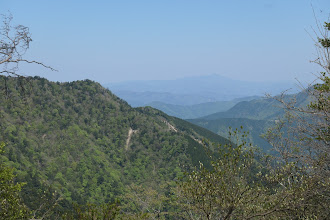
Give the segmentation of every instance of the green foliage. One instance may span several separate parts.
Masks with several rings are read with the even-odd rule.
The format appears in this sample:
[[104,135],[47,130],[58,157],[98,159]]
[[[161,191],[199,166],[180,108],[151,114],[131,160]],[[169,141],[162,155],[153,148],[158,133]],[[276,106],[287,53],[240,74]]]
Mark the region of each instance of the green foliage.
[[[186,122],[181,124],[174,119],[152,108],[133,109],[126,103],[98,84],[88,80],[69,83],[54,83],[38,77],[26,78],[23,88],[18,86],[19,78],[0,77],[0,92],[3,88],[6,81],[8,96],[0,96],[0,137],[6,141],[8,150],[5,154],[7,164],[16,168],[17,180],[28,183],[22,190],[22,196],[27,206],[32,210],[37,210],[41,207],[42,211],[35,212],[35,217],[43,216],[47,210],[48,213],[62,212],[66,209],[72,209],[72,202],[80,205],[93,204],[98,205],[112,203],[117,198],[129,198],[124,195],[131,193],[125,186],[134,183],[147,189],[150,188],[163,195],[170,192],[170,189],[164,190],[159,187],[169,182],[174,183],[191,165],[193,160],[200,160],[207,163],[207,159],[204,155],[192,157],[187,151],[189,142],[194,141],[198,152],[204,151],[203,145],[196,141],[204,139],[204,135],[216,136],[220,142],[226,140],[203,129],[202,135]],[[129,141],[128,136],[130,129],[134,130]]]
[[[122,212],[127,213],[127,217],[135,218],[139,218],[144,217],[150,219],[161,218],[163,219],[168,213],[168,208],[170,198],[165,194],[167,193],[162,193],[158,192],[150,187],[144,187],[141,185],[137,185],[133,183],[127,187],[128,193],[121,199],[125,202],[122,207]],[[163,192],[167,190],[164,184],[159,187]]]
[[110,203],[99,205],[92,204],[82,205],[74,204],[73,211],[64,214],[60,217],[65,220],[72,220],[76,219],[83,220],[91,220],[89,219],[98,220],[112,220],[116,218],[119,214],[119,205],[120,205],[119,201],[115,201],[114,203]]
[[[28,213],[26,208],[22,202],[20,198],[19,193],[24,183],[15,183],[14,178],[16,177],[13,173],[13,169],[6,166],[1,157],[0,166],[0,219],[22,219],[26,217]],[[4,143],[0,143],[0,155],[4,154]]]
[[318,175],[316,175],[315,168],[308,165],[300,165],[296,162],[288,162],[286,163],[280,163],[275,167],[269,169],[269,174],[265,176],[267,183],[267,190],[271,192],[269,197],[272,201],[273,207],[273,214],[276,219],[319,219],[327,219],[329,216],[329,193],[330,181],[329,177],[322,178]]
[[270,153],[274,153],[272,150],[272,146],[262,137],[265,132],[277,122],[277,121],[285,116],[285,111],[283,108],[279,108],[280,104],[276,99],[281,98],[290,105],[293,100],[297,107],[307,106],[311,99],[306,91],[304,91],[294,95],[281,95],[274,98],[267,98],[240,102],[228,111],[216,113],[202,118],[187,120],[190,122],[207,129],[223,137],[227,137],[228,127],[238,128],[243,125],[245,131],[249,132],[248,138],[250,142],[262,149],[265,152]]
[[[323,36],[321,39],[319,36],[318,41],[322,46],[322,47],[327,48],[329,48],[330,46],[330,38],[326,37],[328,36]],[[328,31],[330,31],[330,23],[326,22],[324,24],[324,29]]]
[[241,219],[257,211],[262,201],[260,194],[264,191],[259,182],[255,182],[251,177],[257,167],[254,158],[254,152],[253,147],[245,142],[246,134],[240,134],[237,129],[230,133],[231,137],[234,137],[233,144],[228,144],[218,147],[218,158],[213,156],[212,165],[212,169],[206,169],[201,162],[200,167],[187,175],[187,180],[181,183],[179,188],[182,194],[181,199],[181,205],[186,214],[184,218],[199,219]]
[[319,124],[318,131],[317,139],[322,140],[329,142],[330,140],[330,119],[327,113],[330,112],[330,95],[329,97],[330,89],[330,79],[329,74],[325,73],[327,72],[322,72],[321,78],[320,79],[324,82],[321,84],[315,84],[314,88],[316,92],[316,101],[310,103],[309,108],[315,111],[317,111],[318,114],[322,114],[325,123],[321,124]]
[[221,118],[217,119],[209,119],[211,120],[203,119],[195,119],[188,121],[197,125],[205,128],[223,137],[228,137],[228,127],[238,128],[242,125],[245,131],[249,132],[248,137],[247,137],[249,141],[260,148],[266,152],[271,150],[271,145],[261,137],[261,134],[265,133],[269,127],[274,125],[274,120],[258,120],[243,118]]
[[179,202],[183,212],[183,218],[196,219],[326,219],[329,214],[329,189],[330,185],[329,176],[323,178],[315,172],[318,167],[313,167],[307,164],[298,164],[298,162],[282,161],[276,157],[264,156],[259,155],[252,146],[245,141],[246,134],[240,134],[237,129],[229,133],[231,140],[236,145],[229,145],[219,146],[219,152],[217,157],[212,156],[212,169],[206,169],[201,162],[200,168],[188,173],[185,180],[179,184]]

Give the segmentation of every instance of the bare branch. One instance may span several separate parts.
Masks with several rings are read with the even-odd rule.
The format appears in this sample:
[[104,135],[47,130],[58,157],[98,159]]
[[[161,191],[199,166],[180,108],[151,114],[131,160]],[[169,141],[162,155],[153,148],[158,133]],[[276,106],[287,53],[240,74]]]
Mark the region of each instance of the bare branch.
[[52,71],[57,71],[57,70],[41,62],[33,60],[28,60],[23,58],[23,56],[29,48],[32,41],[31,34],[29,31],[29,28],[22,25],[12,26],[11,23],[14,17],[11,14],[7,15],[2,15],[2,25],[0,28],[0,75],[19,76],[24,76],[18,72],[20,63],[36,64],[41,66]]

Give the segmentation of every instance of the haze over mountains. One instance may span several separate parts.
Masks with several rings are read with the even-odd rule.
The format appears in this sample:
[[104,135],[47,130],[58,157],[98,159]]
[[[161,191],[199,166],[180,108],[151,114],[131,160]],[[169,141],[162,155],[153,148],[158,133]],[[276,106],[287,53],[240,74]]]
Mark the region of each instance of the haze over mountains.
[[234,106],[238,103],[244,101],[248,101],[256,99],[260,99],[262,97],[256,96],[249,96],[251,97],[238,98],[233,100],[227,101],[223,101],[209,102],[192,105],[177,105],[169,104],[161,102],[152,102],[147,105],[160,110],[164,112],[169,115],[184,119],[190,119],[197,118],[209,115],[214,113],[226,111],[233,107]]
[[238,98],[253,96],[263,96],[267,93],[274,95],[278,94],[283,91],[291,88],[292,93],[296,91],[296,87],[294,82],[249,82],[230,79],[216,74],[211,75],[187,77],[174,80],[159,80],[137,81],[128,81],[117,83],[104,84],[105,87],[109,88],[117,95],[128,102],[131,106],[146,106],[153,102],[160,102],[175,105],[194,105],[208,102],[225,101],[229,101]]
[[171,80],[130,81],[106,85],[116,94],[133,106],[150,106],[160,110],[169,115],[188,120],[190,122],[207,129],[221,136],[226,137],[229,127],[238,128],[243,126],[244,130],[249,131],[250,135],[250,141],[261,148],[267,151],[272,147],[260,136],[270,127],[274,125],[274,121],[284,116],[284,111],[280,107],[280,103],[274,99],[269,98],[265,98],[265,94],[277,95],[285,91],[289,91],[285,97],[285,101],[295,98],[298,105],[302,106],[307,104],[310,101],[305,92],[297,93],[296,96],[292,94],[298,92],[298,87],[292,82],[249,82],[230,79],[219,75],[214,74],[212,75],[191,77]]

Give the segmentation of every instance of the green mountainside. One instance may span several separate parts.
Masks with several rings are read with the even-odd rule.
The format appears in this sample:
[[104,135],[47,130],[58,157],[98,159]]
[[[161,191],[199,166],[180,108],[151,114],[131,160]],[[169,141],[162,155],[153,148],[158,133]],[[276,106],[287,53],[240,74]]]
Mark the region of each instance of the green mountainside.
[[[202,127],[206,128],[215,133],[225,137],[228,132],[228,127],[237,128],[243,126],[244,130],[250,132],[249,137],[250,141],[265,151],[271,150],[271,145],[260,136],[265,133],[269,127],[273,126],[275,121],[276,120],[283,117],[285,113],[280,104],[277,100],[270,98],[265,98],[261,99],[240,102],[230,109],[224,112],[220,112],[196,119],[189,119],[188,121]],[[290,104],[290,100],[295,102],[297,106],[305,106],[311,101],[305,92],[301,92],[295,95],[286,95],[283,97],[286,102]]]
[[23,189],[22,193],[26,203],[33,209],[38,208],[38,199],[33,197],[33,193],[39,193],[49,186],[62,194],[61,206],[65,207],[74,202],[80,204],[91,203],[100,204],[110,202],[130,194],[131,184],[140,185],[147,189],[155,190],[160,193],[166,193],[166,189],[160,187],[172,183],[183,176],[183,172],[202,161],[206,166],[209,162],[201,141],[205,138],[218,143],[227,143],[227,140],[207,130],[177,118],[171,117],[158,110],[149,107],[133,108],[99,84],[89,80],[66,83],[55,83],[39,77],[21,79],[21,78],[0,76],[0,135],[0,142],[5,142],[5,154],[0,159],[10,166],[16,168],[17,180],[29,183]]
[[[206,116],[201,118],[208,120],[212,120],[222,118],[245,118],[259,120],[274,120],[279,117],[283,116],[284,112],[280,106],[282,105],[276,99],[270,98],[260,99],[240,102],[230,109],[224,112],[220,112]],[[308,97],[306,92],[301,92],[294,95],[284,95],[284,101],[288,102],[294,100],[297,106],[306,106],[310,101]]]
[[244,118],[221,118],[219,119],[210,120],[202,119],[189,119],[188,121],[192,123],[210,130],[211,131],[224,137],[228,136],[228,128],[230,127],[235,128],[239,128],[243,125],[243,130],[249,132],[249,141],[266,152],[270,150],[271,148],[270,144],[261,137],[259,136],[266,132],[269,127],[274,125],[273,121],[265,120],[256,120]]
[[220,112],[226,111],[233,107],[236,104],[242,101],[248,101],[260,98],[257,96],[250,96],[252,97],[247,97],[236,99],[229,101],[224,101],[210,102],[192,105],[179,105],[169,104],[162,102],[152,102],[147,104],[147,105],[160,110],[164,112],[169,115],[184,119],[192,119],[201,117],[215,113]]

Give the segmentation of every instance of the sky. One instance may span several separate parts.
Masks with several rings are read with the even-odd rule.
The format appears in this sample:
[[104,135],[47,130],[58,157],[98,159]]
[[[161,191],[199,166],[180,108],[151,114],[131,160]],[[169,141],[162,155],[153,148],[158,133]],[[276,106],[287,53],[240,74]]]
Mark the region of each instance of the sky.
[[28,75],[38,75],[54,81],[68,81],[90,79],[102,83],[107,83],[131,80],[152,80],[175,79],[185,77],[216,74],[230,78],[251,81],[310,81],[319,70],[317,66],[308,62],[315,58],[315,50],[313,41],[310,35],[315,24],[314,10],[317,18],[322,22],[329,17],[330,9],[330,0],[116,0],[78,0],[0,0],[0,14],[13,14],[13,25],[21,24],[30,28],[33,41],[25,56],[29,59],[40,61],[55,68],[59,72],[52,72],[35,65],[21,65],[20,70]]

